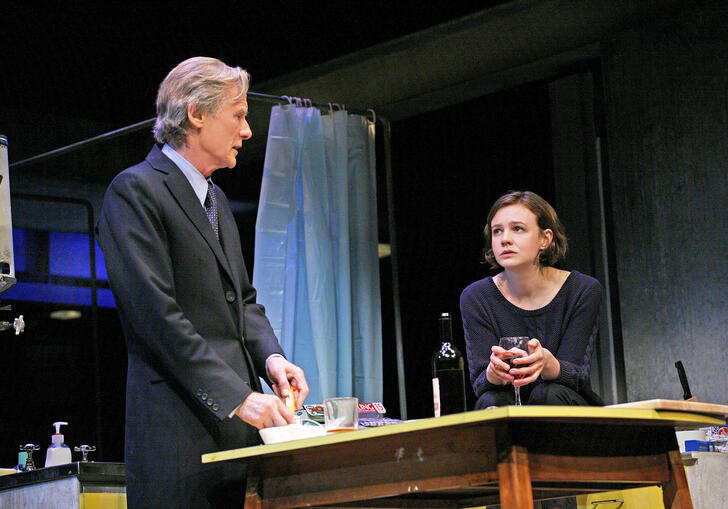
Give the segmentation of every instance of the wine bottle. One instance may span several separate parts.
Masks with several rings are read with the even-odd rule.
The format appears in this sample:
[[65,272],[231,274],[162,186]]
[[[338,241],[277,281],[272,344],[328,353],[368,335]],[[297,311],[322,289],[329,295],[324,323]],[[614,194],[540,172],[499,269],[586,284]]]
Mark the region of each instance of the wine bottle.
[[435,417],[466,411],[464,367],[464,360],[462,355],[452,343],[452,325],[450,313],[442,313],[439,319],[439,325],[441,346],[434,354],[432,360],[433,375],[432,376],[434,412]]

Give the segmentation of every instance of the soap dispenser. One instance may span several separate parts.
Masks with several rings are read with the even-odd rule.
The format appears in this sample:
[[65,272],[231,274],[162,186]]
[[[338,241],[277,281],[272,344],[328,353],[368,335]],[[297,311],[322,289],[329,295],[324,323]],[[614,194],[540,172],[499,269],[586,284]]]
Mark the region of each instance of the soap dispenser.
[[47,451],[45,467],[72,463],[71,449],[64,443],[64,435],[61,434],[60,429],[60,425],[67,425],[67,422],[56,422],[52,425],[56,428],[56,432],[52,436],[52,442]]

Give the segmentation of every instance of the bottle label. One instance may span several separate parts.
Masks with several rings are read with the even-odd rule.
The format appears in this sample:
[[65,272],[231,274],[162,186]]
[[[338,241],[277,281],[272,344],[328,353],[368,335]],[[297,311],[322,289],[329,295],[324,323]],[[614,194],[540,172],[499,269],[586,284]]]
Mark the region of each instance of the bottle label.
[[434,412],[434,417],[440,417],[441,414],[440,397],[439,379],[436,377],[432,379],[433,396]]

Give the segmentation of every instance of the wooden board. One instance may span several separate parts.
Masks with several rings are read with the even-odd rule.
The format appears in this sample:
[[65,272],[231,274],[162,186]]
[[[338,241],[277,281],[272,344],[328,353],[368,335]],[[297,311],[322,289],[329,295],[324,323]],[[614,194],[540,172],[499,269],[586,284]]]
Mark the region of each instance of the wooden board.
[[728,405],[723,405],[683,400],[652,399],[654,400],[647,400],[606,406],[609,408],[633,408],[642,409],[665,410],[689,412],[719,416],[723,418],[728,418]]

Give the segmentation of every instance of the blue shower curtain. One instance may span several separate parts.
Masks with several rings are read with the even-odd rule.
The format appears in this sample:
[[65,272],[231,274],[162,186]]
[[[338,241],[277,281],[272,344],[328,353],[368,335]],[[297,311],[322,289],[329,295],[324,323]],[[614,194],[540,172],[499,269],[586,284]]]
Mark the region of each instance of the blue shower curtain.
[[317,108],[290,104],[272,108],[256,228],[253,284],[288,358],[304,369],[311,392],[306,402],[319,403],[326,397],[354,395],[364,402],[382,401],[382,364],[374,135],[374,124],[364,117],[338,110],[323,116]]

